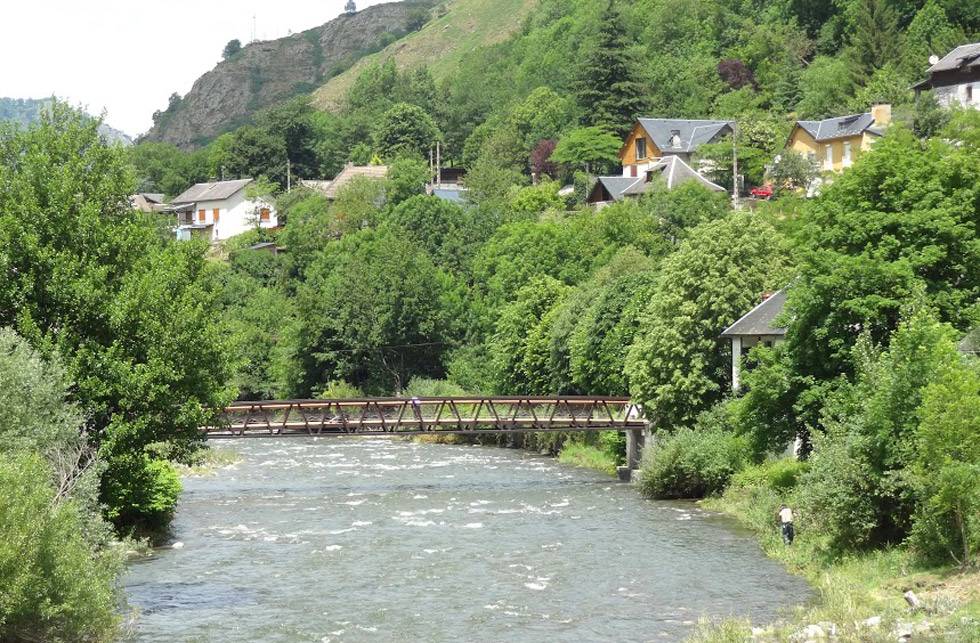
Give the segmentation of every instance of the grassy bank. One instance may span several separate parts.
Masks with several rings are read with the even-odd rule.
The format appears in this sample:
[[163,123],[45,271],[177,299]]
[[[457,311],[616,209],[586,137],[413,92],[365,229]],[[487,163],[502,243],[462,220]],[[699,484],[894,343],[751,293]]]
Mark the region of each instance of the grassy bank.
[[[614,440],[607,438],[604,442],[601,438],[598,444],[589,444],[572,440],[550,444],[546,444],[535,441],[526,441],[522,444],[524,449],[538,453],[554,452],[558,451],[557,459],[564,464],[595,470],[611,476],[615,476],[618,460],[615,450]],[[471,436],[463,436],[448,434],[431,433],[411,437],[414,441],[431,444],[462,444],[471,443],[475,438]],[[490,435],[491,440],[497,436]]]
[[191,465],[179,464],[174,464],[180,476],[195,477],[202,477],[215,475],[219,470],[239,463],[242,459],[239,453],[230,449],[220,449],[210,447],[199,450]]
[[[792,546],[784,545],[768,509],[772,504],[768,489],[750,487],[729,489],[723,496],[701,501],[705,508],[730,515],[755,532],[765,553],[782,562],[790,572],[804,576],[816,589],[816,598],[811,604],[797,607],[778,622],[754,630],[747,621],[731,620],[721,623],[703,623],[691,640],[706,642],[743,641],[747,640],[774,641],[788,640],[810,628],[799,640],[820,639],[820,631],[829,639],[833,634],[841,641],[897,641],[902,634],[910,634],[912,640],[980,642],[980,574],[976,568],[925,568],[917,565],[908,551],[898,548],[831,558],[825,553],[818,538],[801,530]],[[919,609],[911,609],[902,595],[911,590],[923,604]]]
[[612,476],[616,475],[617,459],[612,455],[598,446],[572,442],[566,442],[559,454],[558,458],[561,463],[595,470]]

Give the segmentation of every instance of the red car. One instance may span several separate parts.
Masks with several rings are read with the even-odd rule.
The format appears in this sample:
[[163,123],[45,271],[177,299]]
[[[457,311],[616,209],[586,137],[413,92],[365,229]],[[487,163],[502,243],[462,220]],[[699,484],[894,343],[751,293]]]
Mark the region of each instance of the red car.
[[772,198],[774,194],[773,186],[769,185],[765,185],[752,188],[750,192],[751,196],[759,199],[768,200]]

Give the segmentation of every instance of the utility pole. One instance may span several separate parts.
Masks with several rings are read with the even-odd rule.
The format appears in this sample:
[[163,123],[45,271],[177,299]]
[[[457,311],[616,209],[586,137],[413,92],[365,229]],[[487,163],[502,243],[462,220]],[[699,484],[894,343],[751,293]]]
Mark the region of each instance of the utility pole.
[[738,168],[737,137],[737,122],[733,122],[733,133],[732,137],[733,147],[733,207],[735,210],[739,210],[739,191]]
[[437,174],[436,181],[437,185],[441,187],[441,143],[437,140],[436,147],[436,168]]
[[287,193],[291,192],[291,161],[287,156]]

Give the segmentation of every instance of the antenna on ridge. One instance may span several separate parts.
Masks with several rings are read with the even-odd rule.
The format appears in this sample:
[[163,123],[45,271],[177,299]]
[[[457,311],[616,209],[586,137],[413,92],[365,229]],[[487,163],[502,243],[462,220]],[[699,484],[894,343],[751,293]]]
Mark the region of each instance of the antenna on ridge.
[[253,13],[252,37],[251,42],[257,42],[257,14]]

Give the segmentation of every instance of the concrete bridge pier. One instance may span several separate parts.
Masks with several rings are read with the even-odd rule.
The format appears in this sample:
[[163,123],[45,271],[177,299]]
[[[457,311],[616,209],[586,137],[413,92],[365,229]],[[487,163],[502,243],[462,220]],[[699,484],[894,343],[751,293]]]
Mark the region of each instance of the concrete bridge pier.
[[651,425],[648,423],[644,429],[630,429],[625,431],[626,441],[626,465],[617,468],[617,472],[621,481],[626,482],[632,482],[635,476],[634,473],[639,470],[639,466],[642,459],[643,450],[648,447],[652,447],[655,439],[653,433]]

